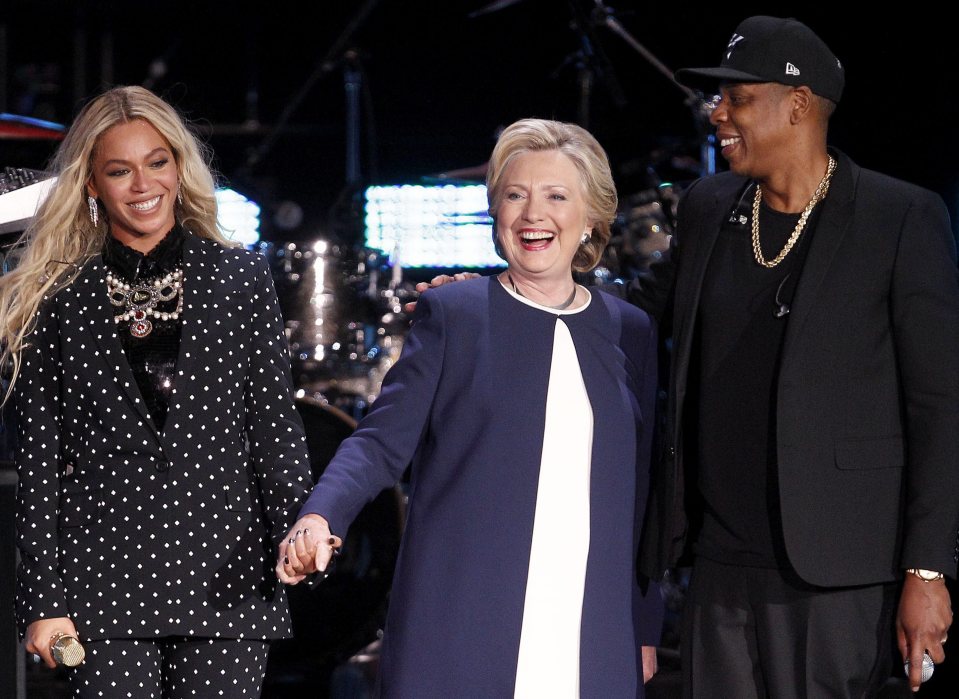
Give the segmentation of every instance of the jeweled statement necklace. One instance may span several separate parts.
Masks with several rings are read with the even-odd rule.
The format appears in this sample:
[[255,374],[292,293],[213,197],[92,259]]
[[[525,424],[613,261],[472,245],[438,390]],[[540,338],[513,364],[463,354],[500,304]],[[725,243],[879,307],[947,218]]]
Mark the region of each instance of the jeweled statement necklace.
[[[135,284],[130,284],[115,276],[112,272],[108,272],[106,279],[110,302],[115,307],[124,309],[114,316],[115,323],[120,323],[126,321],[130,322],[129,332],[135,337],[144,338],[153,331],[153,323],[149,317],[160,320],[175,320],[179,318],[183,304],[182,285],[183,273],[181,269],[176,269],[161,277],[144,280]],[[158,304],[177,298],[177,307],[172,311],[161,311],[157,309]]]
[[761,265],[767,268],[772,268],[778,265],[792,249],[803,231],[810,215],[817,203],[825,197],[830,185],[831,177],[836,167],[836,161],[833,157],[829,156],[827,171],[813,194],[811,199],[802,212],[795,228],[781,251],[774,259],[767,261],[764,257],[760,246],[759,225],[759,214],[762,197],[761,186],[757,183],[752,210],[752,245],[755,259]]
[[[570,295],[563,303],[556,305],[541,304],[551,309],[558,310],[564,310],[572,304],[575,298],[577,290],[576,284],[574,283],[573,289]],[[511,285],[513,292],[524,298],[528,298],[520,292],[508,271],[507,272],[507,277]]]

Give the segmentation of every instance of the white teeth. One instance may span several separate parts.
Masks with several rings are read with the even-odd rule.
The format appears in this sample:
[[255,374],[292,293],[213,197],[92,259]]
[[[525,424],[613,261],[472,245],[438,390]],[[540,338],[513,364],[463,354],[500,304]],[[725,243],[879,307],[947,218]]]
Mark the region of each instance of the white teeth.
[[740,141],[741,140],[738,136],[733,138],[729,138],[721,139],[720,143],[721,147],[725,147],[731,145]]
[[521,233],[521,238],[524,240],[532,240],[551,239],[553,236],[553,234],[545,231],[538,231],[534,232],[525,232]]
[[157,205],[160,199],[160,196],[157,196],[149,200],[142,202],[130,203],[129,206],[139,211],[146,211],[152,208]]

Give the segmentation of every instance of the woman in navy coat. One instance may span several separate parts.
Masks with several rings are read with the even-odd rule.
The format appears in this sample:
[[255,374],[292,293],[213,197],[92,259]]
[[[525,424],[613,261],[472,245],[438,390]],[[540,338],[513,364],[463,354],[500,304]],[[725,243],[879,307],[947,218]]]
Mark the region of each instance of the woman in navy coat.
[[280,552],[276,571],[283,582],[295,583],[326,564],[359,510],[383,489],[395,484],[412,461],[408,517],[393,585],[380,662],[379,691],[383,697],[642,697],[644,681],[653,674],[663,610],[657,587],[641,587],[634,566],[646,498],[656,384],[656,336],[647,314],[607,294],[576,285],[571,271],[592,269],[606,244],[618,202],[607,158],[594,138],[578,126],[543,120],[520,120],[502,132],[490,160],[488,187],[497,249],[509,264],[505,272],[428,291],[421,297],[400,361],[391,369],[370,412],[327,467]]
[[18,442],[18,621],[28,649],[53,666],[51,647],[59,635],[79,637],[87,658],[69,673],[78,697],[259,696],[270,640],[291,634],[285,595],[271,571],[277,544],[312,485],[303,426],[292,399],[289,358],[269,270],[261,256],[228,243],[217,228],[213,178],[198,143],[170,105],[141,87],[118,87],[94,99],[80,112],[58,151],[53,167],[57,179],[26,233],[18,266],[0,280],[0,339],[12,364],[20,431]]

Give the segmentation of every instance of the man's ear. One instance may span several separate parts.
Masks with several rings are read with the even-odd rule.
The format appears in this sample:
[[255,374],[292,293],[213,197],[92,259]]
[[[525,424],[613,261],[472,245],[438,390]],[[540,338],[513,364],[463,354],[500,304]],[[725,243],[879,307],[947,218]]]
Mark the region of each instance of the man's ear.
[[807,117],[812,109],[814,101],[811,90],[806,86],[800,86],[793,89],[790,96],[791,102],[790,119],[791,123],[795,124]]

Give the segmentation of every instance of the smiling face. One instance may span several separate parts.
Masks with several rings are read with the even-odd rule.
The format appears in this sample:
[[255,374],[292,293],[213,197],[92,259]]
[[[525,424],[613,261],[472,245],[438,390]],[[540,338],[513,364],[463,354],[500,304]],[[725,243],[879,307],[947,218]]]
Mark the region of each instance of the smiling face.
[[793,136],[790,131],[790,112],[792,105],[790,98],[793,88],[776,83],[739,83],[720,86],[721,98],[709,117],[716,130],[716,140],[720,145],[723,157],[728,161],[730,170],[737,174],[761,179],[777,168],[783,152],[788,152]]
[[502,194],[495,216],[498,240],[513,276],[540,284],[568,282],[571,277],[571,265],[584,233],[590,232],[583,182],[571,158],[557,150],[524,152],[511,160],[503,175]]
[[151,250],[175,224],[174,207],[178,182],[177,168],[170,145],[152,125],[140,118],[111,127],[102,134],[94,151],[91,178],[87,186],[88,194],[100,200],[107,213],[111,234],[121,242],[142,252]]

